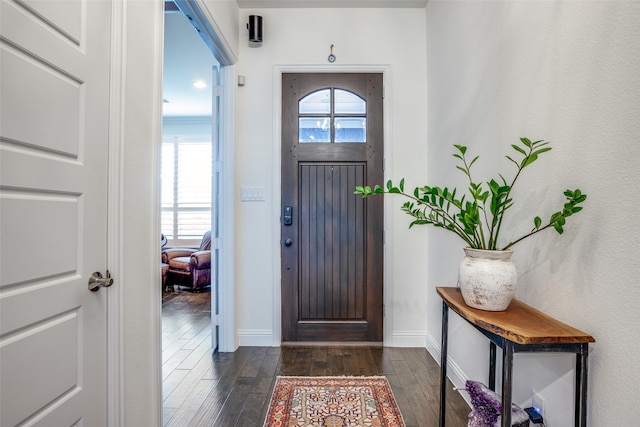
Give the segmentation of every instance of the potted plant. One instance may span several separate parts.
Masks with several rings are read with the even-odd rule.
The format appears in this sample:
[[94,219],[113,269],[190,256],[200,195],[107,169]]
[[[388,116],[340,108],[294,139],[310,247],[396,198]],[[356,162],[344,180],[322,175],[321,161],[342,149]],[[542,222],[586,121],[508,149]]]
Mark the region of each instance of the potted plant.
[[[466,243],[465,251],[466,256],[460,265],[458,282],[466,303],[472,307],[494,311],[506,310],[515,292],[516,270],[510,260],[513,245],[544,230],[552,228],[562,235],[567,218],[580,211],[587,196],[578,189],[564,191],[566,201],[562,209],[552,214],[546,224],[538,215],[533,218],[533,228],[518,238],[503,245],[499,241],[505,213],[513,204],[511,192],[523,169],[535,162],[540,155],[551,150],[550,143],[542,140],[532,141],[527,138],[520,138],[520,144],[511,144],[517,156],[506,158],[516,166],[516,172],[510,183],[500,174],[498,179],[492,179],[485,183],[473,179],[471,169],[479,155],[469,161],[467,157],[467,146],[454,145],[456,150],[453,155],[461,163],[455,167],[466,175],[469,183],[466,194],[459,195],[457,188],[424,186],[415,188],[411,193],[405,192],[403,178],[396,187],[390,179],[384,187],[356,186],[355,194],[361,194],[363,198],[381,194],[398,194],[408,199],[402,206],[402,211],[414,218],[409,226],[429,224],[453,232]],[[487,287],[487,283],[495,286]]]

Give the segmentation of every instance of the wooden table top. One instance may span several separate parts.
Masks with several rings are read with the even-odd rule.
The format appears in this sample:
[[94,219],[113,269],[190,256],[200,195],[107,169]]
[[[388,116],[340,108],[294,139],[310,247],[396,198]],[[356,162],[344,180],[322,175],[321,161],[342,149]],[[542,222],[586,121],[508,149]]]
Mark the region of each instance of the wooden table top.
[[563,323],[517,300],[513,299],[506,311],[494,312],[481,310],[469,307],[465,303],[458,287],[436,287],[437,291],[449,308],[471,323],[481,328],[518,344],[570,344],[596,342],[593,337],[577,329]]

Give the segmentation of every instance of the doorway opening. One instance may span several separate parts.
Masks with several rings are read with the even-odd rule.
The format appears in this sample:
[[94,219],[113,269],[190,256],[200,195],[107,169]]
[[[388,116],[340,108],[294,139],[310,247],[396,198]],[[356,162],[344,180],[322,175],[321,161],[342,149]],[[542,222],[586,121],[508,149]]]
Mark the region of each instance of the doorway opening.
[[165,247],[189,247],[200,250],[205,241],[210,243],[206,269],[200,264],[191,275],[190,255],[186,253],[186,274],[180,276],[177,265],[162,265],[164,279],[168,280],[161,287],[164,295],[166,287],[186,292],[201,291],[210,295],[211,349],[224,352],[235,350],[233,315],[233,243],[233,147],[234,141],[233,126],[235,71],[234,60],[228,48],[213,31],[212,19],[204,6],[197,0],[165,1],[163,108],[163,133],[161,163],[162,184],[161,235]]
[[[213,166],[215,162],[214,151],[214,137],[218,131],[217,100],[214,94],[218,85],[219,63],[206,46],[187,17],[174,3],[166,2],[165,15],[163,81],[163,120],[161,158],[161,217],[163,310],[166,301],[184,292],[185,312],[190,307],[188,293],[199,293],[199,305],[208,308],[206,312],[199,309],[200,317],[205,314],[211,326],[204,325],[204,329],[211,329],[211,349],[217,350],[217,332],[215,322],[217,311],[216,297],[217,291],[216,249],[211,244],[218,215],[216,211]],[[167,329],[172,327],[163,320],[163,348],[170,344],[165,342]],[[176,327],[193,329],[197,324],[192,323]],[[163,352],[163,362],[170,356]]]
[[[163,265],[167,282],[162,284],[163,299],[162,350],[163,409],[165,420],[175,414],[175,408],[183,404],[179,390],[190,387],[187,373],[193,371],[194,361],[211,358],[213,352],[235,351],[233,282],[233,221],[234,110],[235,62],[227,46],[215,32],[211,16],[199,0],[165,1],[165,48],[163,94],[163,133],[161,163],[162,184],[161,233],[167,247],[191,247],[205,253],[208,241],[208,257],[204,257],[206,265],[192,266],[192,254],[186,256],[188,273],[181,278],[170,274],[171,264]],[[164,292],[168,285],[174,292]],[[165,322],[165,301],[168,309]]]

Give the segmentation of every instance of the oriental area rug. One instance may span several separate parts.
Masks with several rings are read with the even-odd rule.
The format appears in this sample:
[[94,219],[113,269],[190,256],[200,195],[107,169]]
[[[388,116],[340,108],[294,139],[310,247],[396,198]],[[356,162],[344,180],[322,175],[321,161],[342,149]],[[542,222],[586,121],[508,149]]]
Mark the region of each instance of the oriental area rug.
[[387,379],[383,376],[365,377],[294,377],[278,376],[263,427],[406,427],[395,400]]

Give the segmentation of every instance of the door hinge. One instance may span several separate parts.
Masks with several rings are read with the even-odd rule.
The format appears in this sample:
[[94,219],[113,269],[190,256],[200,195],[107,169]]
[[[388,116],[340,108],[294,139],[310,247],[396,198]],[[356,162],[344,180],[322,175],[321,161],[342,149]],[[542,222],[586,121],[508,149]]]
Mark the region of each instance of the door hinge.
[[221,250],[223,247],[223,242],[221,238],[214,238],[216,239],[212,239],[212,245],[213,249],[217,250]]
[[220,315],[218,314],[212,316],[213,320],[214,327],[215,326],[220,326]]
[[214,166],[216,174],[217,173],[222,173],[223,167],[223,162],[221,161],[215,161]]
[[213,96],[215,96],[219,97],[223,95],[223,86],[219,85],[216,85],[212,87],[212,92]]

